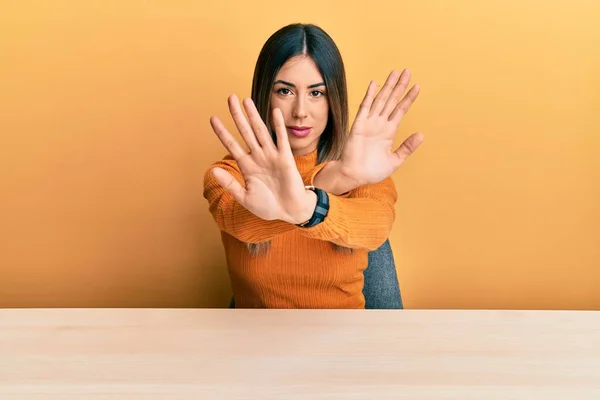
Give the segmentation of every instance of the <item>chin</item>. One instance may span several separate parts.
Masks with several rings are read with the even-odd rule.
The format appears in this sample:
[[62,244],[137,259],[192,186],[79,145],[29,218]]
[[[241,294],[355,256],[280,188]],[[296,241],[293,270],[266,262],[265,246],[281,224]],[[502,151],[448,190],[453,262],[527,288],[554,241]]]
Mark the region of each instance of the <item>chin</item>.
[[[295,154],[299,152],[306,154],[310,153],[312,151],[318,146],[314,145],[312,144],[317,142],[315,138],[308,137],[302,138],[293,137],[289,137],[289,141],[292,152]],[[307,149],[311,149],[308,152]]]

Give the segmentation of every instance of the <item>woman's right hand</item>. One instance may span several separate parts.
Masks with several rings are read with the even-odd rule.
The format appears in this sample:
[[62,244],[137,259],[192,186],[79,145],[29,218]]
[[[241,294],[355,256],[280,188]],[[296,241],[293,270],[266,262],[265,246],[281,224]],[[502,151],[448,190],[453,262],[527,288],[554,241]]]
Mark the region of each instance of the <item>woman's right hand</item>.
[[297,169],[290,146],[283,117],[279,109],[273,110],[273,122],[277,138],[277,147],[274,143],[252,100],[248,98],[243,103],[248,119],[242,111],[237,96],[231,95],[228,100],[230,112],[237,128],[250,151],[245,151],[228,131],[217,117],[211,117],[210,124],[221,142],[237,163],[245,181],[245,187],[225,170],[217,167],[212,172],[218,183],[224,188],[244,207],[262,220],[282,220],[290,223],[299,224],[305,222],[312,216],[317,200],[313,191],[306,190],[301,176]]

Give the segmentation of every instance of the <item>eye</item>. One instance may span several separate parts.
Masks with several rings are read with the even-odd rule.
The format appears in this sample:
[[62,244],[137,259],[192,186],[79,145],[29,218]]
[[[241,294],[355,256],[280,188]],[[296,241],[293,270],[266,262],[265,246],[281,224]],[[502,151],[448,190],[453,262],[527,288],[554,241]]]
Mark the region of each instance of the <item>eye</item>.
[[318,90],[314,90],[310,92],[311,96],[315,97],[319,97],[324,95],[324,93],[322,91]]
[[280,94],[284,95],[288,95],[292,93],[290,89],[288,88],[281,88],[277,90],[277,93]]

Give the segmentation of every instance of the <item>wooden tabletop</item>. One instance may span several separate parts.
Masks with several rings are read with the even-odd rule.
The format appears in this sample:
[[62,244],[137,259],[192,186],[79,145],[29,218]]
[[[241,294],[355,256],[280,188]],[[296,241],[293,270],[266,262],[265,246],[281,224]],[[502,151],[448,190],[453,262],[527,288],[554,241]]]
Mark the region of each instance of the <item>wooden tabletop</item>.
[[0,400],[31,399],[148,399],[371,399],[487,399],[600,399],[600,311],[466,311],[427,310],[363,311],[315,310],[101,309],[2,309],[0,313]]

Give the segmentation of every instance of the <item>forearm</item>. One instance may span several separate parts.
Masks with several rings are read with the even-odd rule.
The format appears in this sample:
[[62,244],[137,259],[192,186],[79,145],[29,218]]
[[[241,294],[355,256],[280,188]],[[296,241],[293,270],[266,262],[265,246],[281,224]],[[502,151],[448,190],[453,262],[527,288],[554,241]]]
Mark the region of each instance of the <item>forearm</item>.
[[304,203],[307,206],[297,214],[297,216],[290,217],[290,221],[276,220],[267,221],[257,217],[233,199],[228,199],[226,194],[222,195],[220,199],[212,203],[209,208],[220,230],[225,232],[245,243],[259,243],[268,241],[281,234],[297,228],[297,225],[305,222],[310,219],[315,208],[316,202],[316,196],[313,192],[307,193],[307,197]]
[[321,240],[329,241],[348,248],[359,248],[373,250],[379,247],[389,236],[395,217],[396,190],[391,179],[386,180],[374,185],[367,185],[357,188],[347,198],[330,194],[329,199],[330,206],[328,214],[323,222],[313,227],[300,229],[301,233],[308,237]]
[[259,243],[269,241],[281,234],[292,230],[296,228],[293,224],[279,220],[266,221],[257,217],[242,206],[233,199],[227,198],[228,194],[223,194],[220,198],[210,203],[209,209],[218,227],[221,231],[225,232],[239,240],[246,243]]

